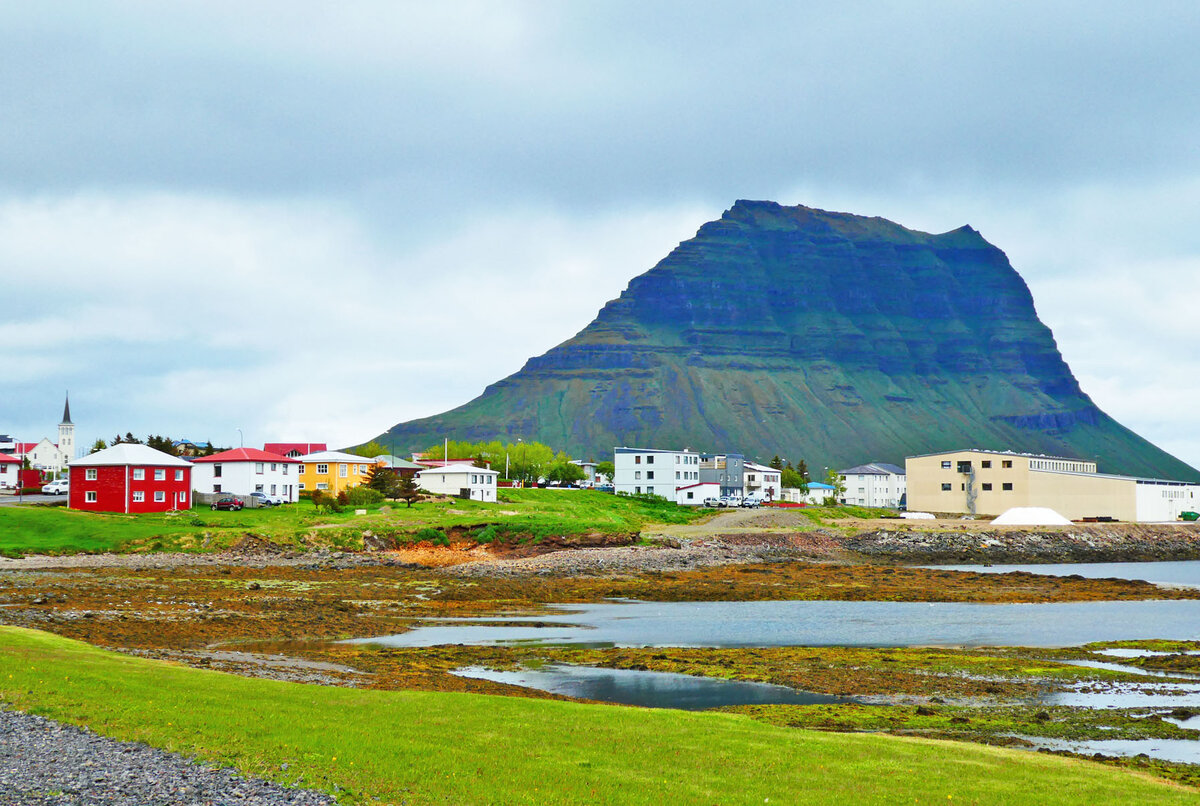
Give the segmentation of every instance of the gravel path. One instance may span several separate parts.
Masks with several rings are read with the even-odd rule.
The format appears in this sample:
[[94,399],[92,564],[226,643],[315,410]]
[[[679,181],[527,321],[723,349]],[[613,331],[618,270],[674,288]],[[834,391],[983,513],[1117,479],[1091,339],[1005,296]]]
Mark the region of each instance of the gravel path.
[[101,737],[90,731],[15,711],[0,710],[0,805],[9,806],[219,806],[230,804],[245,806],[332,806],[337,802],[328,795],[310,790],[290,789],[259,779],[241,777],[230,768],[217,768],[138,743],[121,742]]

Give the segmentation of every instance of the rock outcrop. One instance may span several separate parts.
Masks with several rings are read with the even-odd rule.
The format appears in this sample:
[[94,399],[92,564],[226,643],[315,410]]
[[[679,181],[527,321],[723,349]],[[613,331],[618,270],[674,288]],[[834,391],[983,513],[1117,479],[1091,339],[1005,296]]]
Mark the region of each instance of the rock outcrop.
[[1026,451],[1097,460],[1102,471],[1171,478],[1200,479],[1200,473],[1110,419],[1084,394],[1035,311],[1030,291],[1002,252],[969,226],[936,235],[913,231],[887,220],[758,201],[739,201],[718,220],[708,223],[612,301],[578,335],[528,362],[521,371],[488,387],[477,399],[444,414],[395,426],[380,440],[416,450],[448,436],[456,439],[533,438],[583,457],[610,457],[613,445],[679,447],[806,460],[813,470],[879,460],[903,464],[904,456],[965,447]]

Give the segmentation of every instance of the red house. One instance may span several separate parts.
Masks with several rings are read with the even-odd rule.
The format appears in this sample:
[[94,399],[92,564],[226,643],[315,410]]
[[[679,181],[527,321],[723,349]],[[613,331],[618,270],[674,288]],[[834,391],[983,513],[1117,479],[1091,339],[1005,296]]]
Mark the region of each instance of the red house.
[[73,509],[92,511],[130,513],[159,512],[191,509],[191,463],[141,444],[121,443],[69,463],[69,491],[68,506]]
[[267,453],[275,454],[293,459],[313,453],[327,451],[327,443],[282,443],[266,443],[263,450]]

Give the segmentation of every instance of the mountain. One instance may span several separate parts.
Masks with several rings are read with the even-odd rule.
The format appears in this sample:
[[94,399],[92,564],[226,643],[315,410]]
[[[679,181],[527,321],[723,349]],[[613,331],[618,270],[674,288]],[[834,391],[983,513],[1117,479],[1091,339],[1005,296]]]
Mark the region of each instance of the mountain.
[[813,472],[878,460],[903,464],[904,456],[967,447],[1035,452],[1096,460],[1102,472],[1197,480],[1200,473],[1112,420],[1085,395],[1036,313],[1029,289],[1001,251],[968,226],[938,235],[909,230],[888,220],[760,201],[739,201],[718,220],[707,223],[649,271],[637,277],[576,336],[528,362],[522,370],[487,387],[477,399],[441,415],[399,424],[378,439],[414,450],[451,438],[470,441],[498,438],[538,440],[582,457],[609,458],[613,446],[677,447],[806,461]]

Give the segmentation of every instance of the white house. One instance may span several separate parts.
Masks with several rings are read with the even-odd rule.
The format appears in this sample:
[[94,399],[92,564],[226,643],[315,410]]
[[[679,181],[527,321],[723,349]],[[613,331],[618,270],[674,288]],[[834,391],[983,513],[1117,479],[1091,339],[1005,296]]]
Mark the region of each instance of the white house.
[[720,498],[721,486],[718,482],[695,482],[676,489],[674,497],[676,504],[684,506],[703,506],[705,499],[710,498]]
[[416,472],[415,477],[420,488],[432,493],[456,496],[484,502],[497,502],[498,472],[465,464],[452,464],[442,467],[429,468]]
[[905,469],[892,464],[882,463],[870,463],[838,471],[842,485],[845,489],[842,498],[843,503],[872,507],[889,508],[899,508],[907,490]]
[[700,454],[686,449],[681,451],[619,447],[614,449],[614,492],[636,495],[649,494],[675,499],[677,488],[700,482]]
[[743,487],[745,496],[755,495],[767,500],[775,500],[779,498],[782,490],[781,477],[781,471],[771,467],[751,462],[745,462],[743,466]]
[[795,503],[818,505],[822,504],[829,498],[834,497],[835,489],[832,485],[819,482],[809,482],[807,492],[802,492],[800,488],[783,488],[780,500]]
[[198,457],[193,460],[192,482],[196,490],[207,493],[230,493],[246,497],[254,492],[261,492],[273,499],[278,498],[289,504],[298,501],[299,483],[299,460],[251,448],[238,448],[203,457]]

